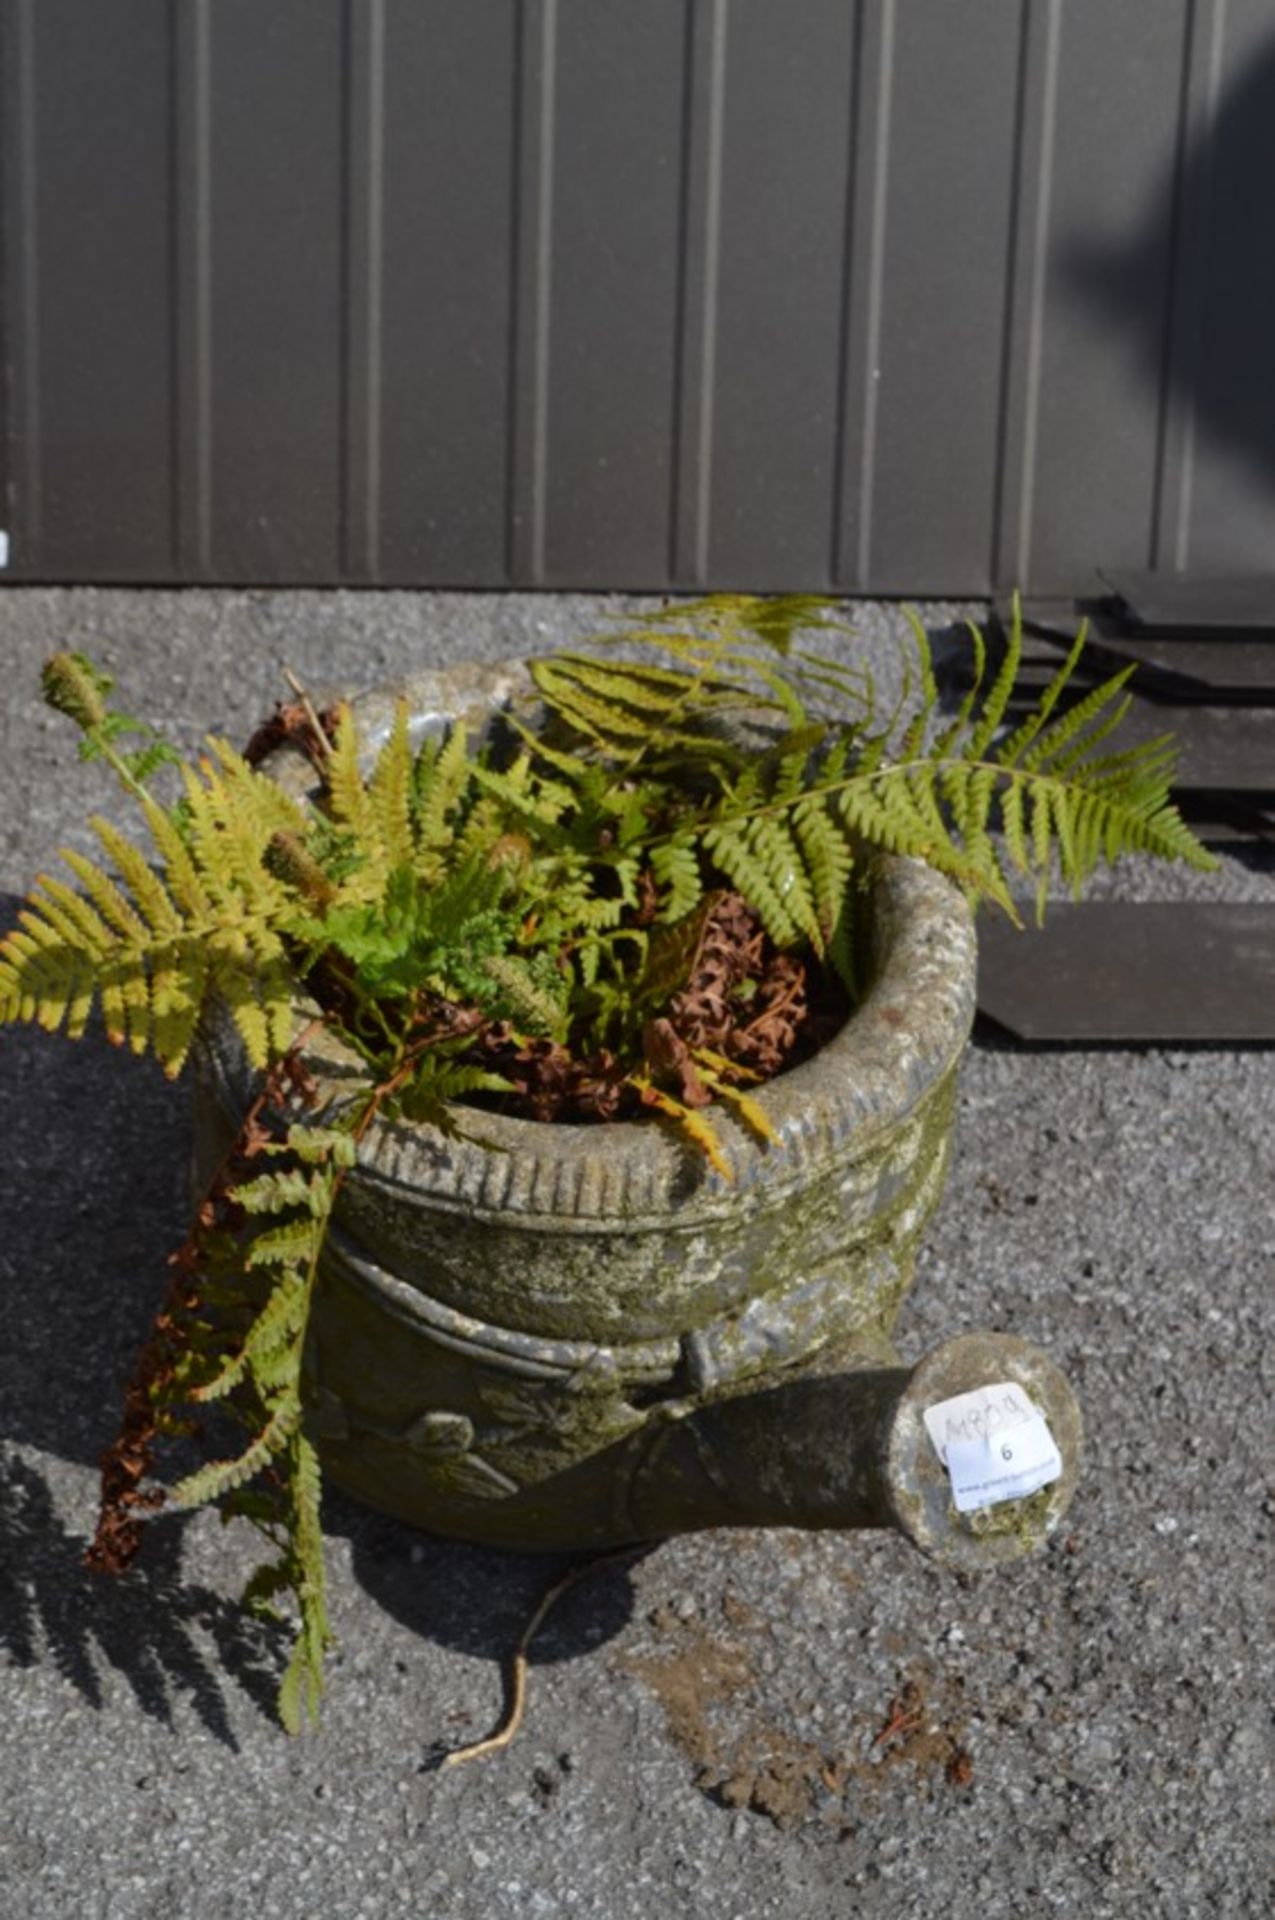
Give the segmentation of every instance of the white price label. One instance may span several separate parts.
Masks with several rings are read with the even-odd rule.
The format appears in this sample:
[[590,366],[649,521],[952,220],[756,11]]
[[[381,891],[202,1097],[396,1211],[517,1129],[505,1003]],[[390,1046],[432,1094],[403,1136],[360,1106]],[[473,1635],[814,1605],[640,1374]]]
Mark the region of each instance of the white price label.
[[1018,1384],[1003,1381],[939,1402],[923,1411],[926,1429],[950,1477],[957,1511],[964,1513],[1032,1493],[1062,1476],[1062,1459],[1044,1416]]

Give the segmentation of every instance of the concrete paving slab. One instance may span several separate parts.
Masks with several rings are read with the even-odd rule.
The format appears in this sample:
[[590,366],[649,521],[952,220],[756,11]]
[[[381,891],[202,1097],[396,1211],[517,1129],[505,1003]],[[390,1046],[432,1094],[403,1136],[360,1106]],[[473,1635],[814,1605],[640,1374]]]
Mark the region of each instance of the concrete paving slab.
[[[95,1507],[95,1460],[182,1224],[187,1098],[148,1065],[19,1030],[0,1035],[0,1599],[5,1737],[0,1744],[0,1912],[42,1920],[277,1920],[488,1917],[864,1916],[1264,1916],[1273,1910],[1270,1583],[1275,1243],[1275,1062],[1268,1051],[1030,1051],[983,1038],[964,1069],[955,1167],[899,1333],[909,1357],[958,1329],[996,1327],[1040,1341],[1071,1374],[1089,1421],[1088,1468],[1067,1528],[1035,1562],[971,1579],[940,1573],[894,1537],[715,1532],[668,1543],[592,1578],[554,1613],[535,1650],[527,1725],[507,1755],[439,1772],[438,1753],[486,1730],[502,1706],[501,1663],[542,1588],[564,1564],[437,1542],[332,1498],[326,1518],[338,1652],[318,1736],[289,1741],[268,1716],[280,1648],[233,1608],[252,1545],[209,1515],[162,1520],[137,1571],[113,1584],[79,1568]],[[130,703],[190,746],[208,726],[240,739],[276,696],[281,658],[308,680],[362,685],[433,660],[521,651],[592,630],[605,604],[582,597],[8,590],[0,599],[0,889],[16,895],[91,807],[117,804],[96,768],[74,769],[69,728],[39,708],[38,664],[56,645],[84,645],[116,671]],[[1234,862],[1203,879],[1133,866],[1105,891],[1124,897],[1275,899],[1275,874]],[[878,654],[899,616],[865,607],[858,620]]]

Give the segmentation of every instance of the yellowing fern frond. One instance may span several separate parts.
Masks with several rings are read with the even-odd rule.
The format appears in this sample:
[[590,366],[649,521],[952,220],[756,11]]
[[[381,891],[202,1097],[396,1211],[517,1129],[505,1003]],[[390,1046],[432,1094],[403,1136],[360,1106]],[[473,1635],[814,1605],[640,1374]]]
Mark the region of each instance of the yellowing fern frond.
[[724,1076],[728,1072],[739,1072],[738,1066],[707,1049],[691,1048],[691,1055],[703,1080],[723,1102],[733,1107],[745,1124],[770,1147],[782,1148],[784,1142],[760,1102],[751,1094]]
[[643,1103],[657,1110],[676,1122],[681,1131],[697,1150],[701,1152],[726,1182],[734,1183],[734,1172],[724,1152],[720,1137],[703,1111],[689,1107],[661,1089],[654,1086],[645,1075],[633,1075],[633,1083],[639,1090]]
[[170,1076],[181,1070],[207,996],[214,989],[229,1001],[254,1064],[262,1066],[288,1043],[295,986],[280,929],[291,907],[289,892],[268,869],[265,856],[273,833],[303,824],[297,807],[223,743],[213,742],[199,770],[185,772],[186,838],[146,795],[145,814],[160,861],[158,869],[112,822],[90,821],[109,867],[71,849],[61,856],[83,893],[52,877],[38,881],[19,919],[19,928],[0,945],[0,1019],[34,1019],[47,1029],[80,1035],[96,1000],[111,1041],[154,1053]]
[[374,837],[378,853],[390,869],[409,865],[415,850],[412,823],[412,782],[413,760],[409,737],[407,703],[401,698],[397,704],[392,731],[378,757],[367,789]]
[[326,802],[334,823],[351,834],[362,849],[371,852],[376,844],[376,813],[361,772],[358,731],[352,711],[348,704],[342,704],[338,711],[333,744],[324,764],[324,785]]

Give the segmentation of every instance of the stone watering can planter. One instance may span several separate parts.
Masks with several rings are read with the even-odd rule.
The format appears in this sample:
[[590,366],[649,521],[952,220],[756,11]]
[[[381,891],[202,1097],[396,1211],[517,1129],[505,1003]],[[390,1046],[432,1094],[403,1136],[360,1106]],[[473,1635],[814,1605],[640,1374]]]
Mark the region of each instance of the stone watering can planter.
[[[430,1531],[515,1547],[595,1549],[707,1526],[894,1527],[950,1564],[970,1568],[1017,1556],[1040,1542],[1067,1509],[1079,1469],[1081,1426],[1075,1399],[1057,1367],[1023,1340],[985,1332],[954,1337],[911,1368],[897,1357],[890,1336],[947,1169],[957,1070],[974,1011],[975,943],[969,912],[958,891],[922,863],[885,859],[873,896],[871,985],[850,1020],[816,1056],[757,1090],[783,1149],[763,1146],[726,1114],[717,1123],[734,1176],[731,1183],[656,1122],[560,1126],[459,1108],[460,1139],[420,1123],[376,1121],[363,1142],[328,1238],[307,1348],[307,1422],[332,1482],[377,1508]],[[967,1391],[1009,1384],[1024,1391],[1045,1417],[1061,1457],[1062,1475],[1032,1495],[961,1515],[923,1414]],[[406,693],[416,738],[458,716],[480,726],[529,680],[515,664],[432,672],[357,702],[362,738],[374,753]],[[228,1018],[205,1036],[197,1076],[196,1177],[205,1179],[233,1135],[254,1085]],[[356,1057],[323,1032],[306,1056],[327,1101],[341,1102],[363,1071]],[[297,793],[313,780],[302,755],[281,748],[266,769]]]

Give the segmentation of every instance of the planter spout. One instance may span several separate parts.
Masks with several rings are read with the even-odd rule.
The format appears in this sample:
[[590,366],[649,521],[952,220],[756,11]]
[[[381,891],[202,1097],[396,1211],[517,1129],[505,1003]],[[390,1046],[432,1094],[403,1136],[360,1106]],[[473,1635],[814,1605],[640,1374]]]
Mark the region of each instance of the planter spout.
[[[896,1528],[928,1554],[967,1571],[1020,1556],[1039,1544],[1058,1522],[1073,1496],[1080,1463],[1082,1428],[1075,1396],[1058,1368],[1031,1344],[1011,1336],[975,1332],[945,1341],[915,1366],[861,1367],[837,1373],[818,1372],[707,1404],[656,1428],[630,1482],[630,1517],[636,1534],[658,1535],[719,1525],[781,1525],[809,1529]],[[924,1424],[925,1410],[962,1394],[1006,1384],[1019,1386],[1045,1418],[1063,1463],[1060,1476],[1036,1492],[963,1514],[956,1510],[949,1475]]]

